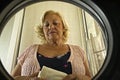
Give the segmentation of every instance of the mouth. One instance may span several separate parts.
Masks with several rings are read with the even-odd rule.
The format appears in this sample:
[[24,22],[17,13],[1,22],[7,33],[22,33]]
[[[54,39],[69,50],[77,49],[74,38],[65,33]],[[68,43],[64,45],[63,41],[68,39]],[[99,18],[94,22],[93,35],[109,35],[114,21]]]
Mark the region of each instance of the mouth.
[[52,31],[48,33],[51,34],[53,34],[58,32]]

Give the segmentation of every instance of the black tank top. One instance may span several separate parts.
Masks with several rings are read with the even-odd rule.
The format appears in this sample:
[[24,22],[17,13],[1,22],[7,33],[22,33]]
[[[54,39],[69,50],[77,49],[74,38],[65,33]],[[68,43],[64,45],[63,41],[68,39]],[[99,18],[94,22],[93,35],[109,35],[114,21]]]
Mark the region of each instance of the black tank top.
[[72,73],[72,69],[70,61],[69,63],[68,60],[70,56],[70,52],[69,52],[63,55],[51,58],[49,58],[39,54],[40,53],[37,53],[37,57],[39,64],[41,68],[44,66],[46,66],[60,71],[64,72],[68,74],[71,74]]

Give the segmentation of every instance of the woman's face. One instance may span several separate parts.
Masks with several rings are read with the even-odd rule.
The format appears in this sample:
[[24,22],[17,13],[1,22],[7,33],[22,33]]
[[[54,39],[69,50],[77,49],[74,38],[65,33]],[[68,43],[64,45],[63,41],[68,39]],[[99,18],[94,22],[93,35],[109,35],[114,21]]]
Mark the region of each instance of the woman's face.
[[46,40],[48,41],[53,40],[51,41],[60,40],[61,39],[62,41],[63,37],[63,25],[61,19],[58,15],[54,14],[49,14],[45,16],[45,19],[43,25],[43,30]]

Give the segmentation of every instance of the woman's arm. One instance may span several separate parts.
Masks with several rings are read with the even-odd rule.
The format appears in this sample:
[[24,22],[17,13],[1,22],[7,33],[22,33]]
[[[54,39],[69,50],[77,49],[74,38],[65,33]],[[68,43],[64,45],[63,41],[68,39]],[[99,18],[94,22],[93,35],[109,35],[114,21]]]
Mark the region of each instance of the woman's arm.
[[12,77],[19,76],[21,75],[21,65],[18,63],[15,67],[11,74]]
[[36,80],[44,80],[46,79],[42,79],[38,77],[37,78],[38,72],[35,73],[31,75],[27,76],[21,76],[21,65],[19,63],[14,67],[16,68],[12,71],[11,76],[16,80],[33,80],[31,79]]
[[89,69],[88,64],[85,60],[84,64],[85,68],[86,73],[85,71],[86,74],[85,75],[79,74],[80,75],[74,74],[70,74],[66,76],[63,80],[91,80],[91,75]]
[[[12,77],[15,77],[18,76],[16,77],[21,76],[21,65],[18,63],[15,67],[11,74]],[[28,76],[33,77],[34,77],[38,75],[39,72],[37,72]]]
[[[85,75],[79,74],[75,73],[77,74],[71,74],[66,76],[63,80],[91,80],[91,74],[89,68],[88,61],[86,56],[83,50],[80,49],[80,50],[82,53],[83,60],[83,64],[85,68]],[[75,57],[75,59],[76,59],[76,58]],[[78,69],[79,69],[79,68],[78,67]]]
[[88,76],[84,75],[82,75],[71,74],[67,75],[64,79],[63,77],[63,80],[90,80],[92,79]]
[[91,74],[89,68],[87,57],[84,55],[84,62],[83,62],[85,69],[85,75],[77,75],[75,76],[79,79],[77,80],[91,80],[92,78],[91,79]]
[[87,76],[91,78],[91,74],[89,68],[87,60],[84,62],[84,64],[86,73],[86,77]]
[[36,77],[24,76],[17,76],[13,79],[16,80],[47,80],[45,79],[41,79],[43,78]]

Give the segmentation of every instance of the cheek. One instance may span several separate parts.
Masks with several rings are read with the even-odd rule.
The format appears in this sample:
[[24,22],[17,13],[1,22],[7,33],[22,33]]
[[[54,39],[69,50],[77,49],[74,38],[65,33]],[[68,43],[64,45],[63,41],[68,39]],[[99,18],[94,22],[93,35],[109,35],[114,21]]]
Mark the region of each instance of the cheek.
[[47,35],[47,29],[44,29],[43,27],[43,31],[45,38]]
[[47,29],[43,28],[43,33],[46,34],[47,33]]
[[63,34],[64,30],[64,29],[61,25],[60,30],[61,34]]

